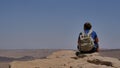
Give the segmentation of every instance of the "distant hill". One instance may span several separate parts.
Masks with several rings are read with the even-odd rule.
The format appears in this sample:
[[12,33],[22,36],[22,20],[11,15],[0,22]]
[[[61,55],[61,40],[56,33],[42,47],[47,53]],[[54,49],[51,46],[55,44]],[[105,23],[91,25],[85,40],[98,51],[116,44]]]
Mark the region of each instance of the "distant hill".
[[0,62],[5,62],[18,61],[26,61],[36,59],[34,57],[30,56],[25,56],[20,58],[16,58],[6,57],[1,57],[0,55]]

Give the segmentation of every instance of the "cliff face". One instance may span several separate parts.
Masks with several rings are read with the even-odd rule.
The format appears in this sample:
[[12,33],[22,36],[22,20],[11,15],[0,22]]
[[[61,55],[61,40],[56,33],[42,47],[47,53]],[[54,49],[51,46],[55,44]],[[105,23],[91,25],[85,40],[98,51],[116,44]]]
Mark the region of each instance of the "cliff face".
[[116,59],[117,58],[103,57],[101,56],[97,53],[87,54],[83,54],[79,56],[81,57],[76,57],[75,55],[75,51],[69,50],[62,50],[64,51],[59,51],[55,52],[51,55],[47,57],[45,58],[47,59],[38,59],[30,61],[15,61],[11,63],[11,68],[120,68],[120,60]]

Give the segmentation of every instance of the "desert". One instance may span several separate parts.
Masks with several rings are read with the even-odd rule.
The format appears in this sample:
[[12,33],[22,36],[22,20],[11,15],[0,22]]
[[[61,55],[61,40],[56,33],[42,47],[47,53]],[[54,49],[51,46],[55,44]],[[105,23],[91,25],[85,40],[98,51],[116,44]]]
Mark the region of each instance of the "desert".
[[68,49],[40,49],[36,50],[19,50],[11,51],[7,51],[3,50],[4,54],[3,55],[2,50],[0,55],[5,57],[0,57],[1,58],[0,60],[1,64],[0,62],[0,68],[120,68],[119,63],[120,65],[120,57],[119,55],[120,51],[119,49],[105,50],[101,50],[100,52],[96,53],[89,54],[85,54],[79,57],[78,58],[75,54],[76,50]]

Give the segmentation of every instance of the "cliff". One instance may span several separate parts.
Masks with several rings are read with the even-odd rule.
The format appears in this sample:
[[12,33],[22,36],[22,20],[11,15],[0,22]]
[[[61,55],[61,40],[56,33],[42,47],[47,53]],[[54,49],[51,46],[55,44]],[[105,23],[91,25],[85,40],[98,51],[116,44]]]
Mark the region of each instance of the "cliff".
[[30,61],[15,61],[10,64],[11,66],[11,68],[120,68],[120,60],[116,59],[117,58],[104,57],[100,55],[98,54],[100,53],[85,54],[81,54],[78,58],[75,54],[75,51],[71,50],[61,50],[63,51],[59,51],[55,52],[52,54],[43,59],[38,59]]

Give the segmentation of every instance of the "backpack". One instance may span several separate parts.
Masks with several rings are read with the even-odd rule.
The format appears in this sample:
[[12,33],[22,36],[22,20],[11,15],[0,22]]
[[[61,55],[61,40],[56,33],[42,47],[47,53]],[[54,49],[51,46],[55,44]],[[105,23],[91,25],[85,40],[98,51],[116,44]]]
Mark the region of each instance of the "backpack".
[[80,33],[80,37],[79,35],[80,39],[79,37],[80,43],[77,44],[80,46],[80,51],[88,51],[92,50],[92,49],[94,46],[94,41],[92,37],[91,36],[92,30],[89,30],[88,34],[85,34],[85,32]]

